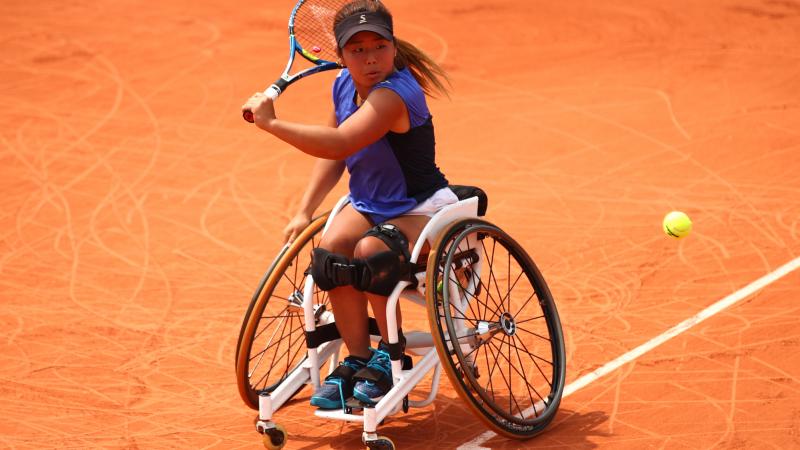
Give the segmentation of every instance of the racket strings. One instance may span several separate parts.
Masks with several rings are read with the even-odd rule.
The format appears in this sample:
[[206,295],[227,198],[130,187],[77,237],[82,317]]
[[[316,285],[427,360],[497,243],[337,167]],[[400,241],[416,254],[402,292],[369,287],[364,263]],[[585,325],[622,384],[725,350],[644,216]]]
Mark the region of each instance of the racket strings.
[[338,61],[337,46],[333,30],[334,17],[339,9],[349,1],[345,0],[306,0],[297,10],[294,17],[293,30],[296,41],[304,50],[313,56],[328,61]]

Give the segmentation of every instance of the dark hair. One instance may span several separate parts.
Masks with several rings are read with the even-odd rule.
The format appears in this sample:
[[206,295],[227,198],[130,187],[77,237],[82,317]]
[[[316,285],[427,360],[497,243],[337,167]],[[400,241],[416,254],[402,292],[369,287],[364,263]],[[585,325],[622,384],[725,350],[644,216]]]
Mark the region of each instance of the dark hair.
[[[430,57],[411,43],[400,39],[395,36],[394,41],[398,51],[394,61],[394,66],[398,69],[403,69],[407,67],[427,95],[432,95],[435,91],[448,97],[448,90],[444,82],[450,83],[445,71]],[[334,29],[345,18],[357,13],[368,12],[376,12],[387,16],[391,20],[391,13],[379,0],[355,0],[341,7],[334,17]]]

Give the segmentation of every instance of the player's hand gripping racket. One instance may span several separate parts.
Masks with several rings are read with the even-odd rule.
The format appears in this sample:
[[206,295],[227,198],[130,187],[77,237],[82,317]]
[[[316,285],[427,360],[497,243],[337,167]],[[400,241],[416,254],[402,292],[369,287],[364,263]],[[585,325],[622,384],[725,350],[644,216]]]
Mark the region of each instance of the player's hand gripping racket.
[[[290,48],[289,59],[282,75],[268,88],[263,93],[272,100],[277,98],[289,85],[302,78],[323,71],[342,68],[338,61],[337,46],[333,30],[333,22],[336,12],[349,0],[299,0],[291,12],[288,25]],[[289,73],[298,54],[315,65],[292,75]],[[243,110],[243,118],[250,123],[254,122],[252,110]]]

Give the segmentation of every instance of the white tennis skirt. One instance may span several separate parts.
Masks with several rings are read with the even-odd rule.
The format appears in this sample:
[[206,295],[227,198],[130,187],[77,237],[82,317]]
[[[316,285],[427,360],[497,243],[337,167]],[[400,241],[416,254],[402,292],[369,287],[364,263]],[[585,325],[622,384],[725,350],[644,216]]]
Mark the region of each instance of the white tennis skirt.
[[423,215],[431,217],[444,207],[457,202],[458,198],[448,186],[437,191],[433,195],[417,206],[403,215]]

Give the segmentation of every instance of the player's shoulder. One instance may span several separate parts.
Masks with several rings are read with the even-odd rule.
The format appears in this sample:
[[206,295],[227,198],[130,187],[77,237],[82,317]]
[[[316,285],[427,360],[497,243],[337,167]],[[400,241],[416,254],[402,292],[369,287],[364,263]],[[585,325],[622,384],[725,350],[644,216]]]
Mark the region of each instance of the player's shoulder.
[[350,73],[348,68],[343,68],[338,71],[336,79],[345,77],[346,78],[350,77]]
[[419,87],[419,84],[409,69],[407,67],[402,69],[394,71],[388,78],[381,83],[393,84],[397,84],[409,86],[415,86]]
[[342,90],[347,88],[352,85],[353,82],[350,74],[348,69],[344,68],[345,69],[341,69],[334,80],[333,87],[334,95]]
[[339,71],[334,81],[334,84],[341,84],[346,83],[352,81],[352,78],[348,68],[344,68],[340,70]]
[[393,91],[402,99],[408,109],[412,124],[412,126],[417,126],[428,118],[430,114],[427,105],[424,91],[419,83],[408,68],[404,68],[396,71],[385,80],[374,87],[377,88],[382,88]]
[[421,87],[408,68],[402,69],[394,72],[384,80],[377,84],[376,84],[374,88],[388,88],[402,94],[411,94],[422,91]]

